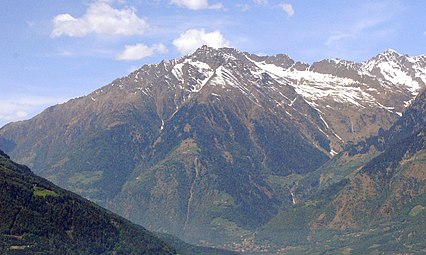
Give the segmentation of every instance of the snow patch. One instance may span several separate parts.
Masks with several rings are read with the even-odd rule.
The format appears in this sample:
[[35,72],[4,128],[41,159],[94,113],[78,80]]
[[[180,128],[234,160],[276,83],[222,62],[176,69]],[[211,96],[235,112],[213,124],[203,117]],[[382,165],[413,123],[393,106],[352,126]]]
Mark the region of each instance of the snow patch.
[[175,65],[174,66],[171,71],[172,73],[180,83],[180,88],[183,89],[185,88],[181,85],[185,83],[183,68],[184,65],[189,65],[195,68],[197,72],[206,78],[200,80],[198,77],[191,77],[191,73],[189,70],[188,74],[189,78],[193,78],[197,84],[190,89],[189,88],[189,92],[199,92],[204,86],[212,76],[214,74],[214,70],[207,64],[203,62],[195,60],[189,59],[190,58],[186,59],[182,62]]
[[411,99],[407,101],[404,101],[404,105],[406,109],[407,108],[410,106],[414,99]]
[[190,65],[197,68],[199,73],[203,74],[204,77],[206,77],[202,80],[197,79],[197,83],[199,83],[190,91],[193,92],[199,92],[206,84],[210,79],[213,76],[214,72],[210,67],[209,65],[203,62],[197,61],[193,61],[189,63],[191,64]]
[[[364,107],[360,102],[374,102],[375,100],[372,96],[362,90],[359,86],[364,85],[352,79],[339,77],[328,74],[317,73],[312,71],[306,70],[303,71],[287,69],[272,64],[268,64],[264,61],[260,62],[255,61],[246,56],[248,60],[255,64],[256,68],[251,70],[252,74],[257,77],[260,77],[262,73],[267,73],[277,81],[283,84],[287,84],[289,83],[293,85],[297,93],[301,95],[308,103],[312,105],[314,101],[327,97],[331,97],[338,102],[346,103],[350,103],[360,107]],[[341,60],[332,60],[337,63],[347,63]],[[292,106],[294,101],[289,104]]]
[[341,141],[343,141],[343,139],[334,132],[332,130],[333,135],[339,139]]
[[164,129],[164,124],[165,124],[163,119],[161,119],[162,124],[161,122],[161,124],[160,131]]
[[178,64],[177,64],[173,67],[171,73],[172,71],[172,73],[180,83],[183,83],[184,82],[183,75],[182,66],[183,68],[184,63],[180,63]]
[[327,128],[328,129],[329,129],[329,125],[327,123],[320,114],[319,116],[320,118]]
[[294,204],[295,206],[296,202],[295,197],[293,192],[291,191],[290,191],[292,199],[293,206]]
[[417,92],[420,88],[420,87],[419,83],[411,78],[408,74],[401,70],[399,66],[396,63],[392,62],[383,62],[376,65],[379,69],[385,80],[387,80],[393,83],[393,84],[406,85],[408,90],[413,94]]

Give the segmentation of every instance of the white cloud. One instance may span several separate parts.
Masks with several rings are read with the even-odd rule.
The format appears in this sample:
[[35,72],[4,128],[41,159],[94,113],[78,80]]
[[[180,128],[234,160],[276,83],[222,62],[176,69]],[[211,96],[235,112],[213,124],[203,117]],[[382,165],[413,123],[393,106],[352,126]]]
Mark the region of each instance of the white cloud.
[[0,112],[0,120],[9,121],[17,120],[21,120],[28,116],[28,112],[21,110],[17,109],[13,111],[9,110],[9,112],[6,108],[6,111],[4,110]]
[[230,43],[224,37],[218,30],[211,32],[206,33],[204,29],[190,29],[180,35],[180,37],[174,40],[173,39],[173,44],[178,50],[181,54],[185,54],[190,53],[194,51],[198,48],[204,45],[210,46],[215,48],[228,47]]
[[292,5],[288,3],[282,3],[278,5],[287,15],[291,17],[292,16],[296,13],[295,12]]
[[29,118],[33,114],[38,111],[40,111],[46,107],[54,104],[61,103],[65,101],[64,99],[53,98],[37,97],[22,97],[16,96],[13,98],[18,98],[20,99],[14,100],[7,98],[0,98],[0,126],[8,122],[21,120]]
[[125,45],[125,50],[116,57],[117,60],[127,60],[125,61],[134,60],[139,60],[153,55],[156,53],[167,53],[168,49],[164,45],[160,43],[161,44],[155,44],[150,47],[143,44],[129,45]]
[[366,3],[354,6],[350,9],[342,10],[341,19],[337,22],[331,23],[326,26],[322,23],[312,27],[315,31],[317,38],[326,36],[324,40],[323,48],[319,48],[317,52],[313,53],[311,57],[316,55],[315,59],[324,58],[334,58],[336,57],[358,61],[363,61],[368,58],[377,53],[377,48],[386,48],[388,44],[393,42],[397,37],[401,35],[401,28],[398,24],[401,17],[406,11],[405,6],[400,1],[367,1]]
[[268,0],[253,0],[254,3],[258,5],[268,5],[269,4]]
[[237,7],[241,9],[241,11],[245,12],[249,10],[250,8],[251,7],[247,4],[236,4],[236,8]]
[[174,4],[180,7],[187,8],[193,10],[212,9],[221,9],[223,8],[223,4],[221,3],[212,4],[210,5],[208,1],[209,0],[171,0],[170,3],[170,4]]
[[76,18],[69,14],[68,13],[60,14],[54,17],[53,22],[53,29],[51,33],[51,37],[69,36],[72,37],[83,37],[92,33],[98,34],[113,35],[126,36],[138,34],[143,34],[149,26],[146,20],[138,17],[134,8],[126,8],[119,10],[112,7],[105,1],[98,1],[89,5],[89,7],[84,15],[80,18]]
[[328,37],[325,43],[325,45],[330,46],[343,39],[348,38],[353,36],[351,34],[343,33],[337,33]]
[[344,23],[339,25],[343,27],[338,30],[333,32],[327,39],[325,42],[325,46],[331,46],[335,47],[346,42],[351,42],[351,40],[362,38],[370,38],[367,40],[376,41],[380,38],[389,38],[395,33],[395,29],[391,27],[386,27],[384,28],[383,24],[387,23],[392,18],[393,14],[387,11],[374,8],[369,12],[373,12],[372,10],[376,10],[378,12],[373,15],[370,13],[362,14],[358,17],[351,19],[350,23]]
[[70,51],[66,50],[62,50],[59,52],[59,56],[68,57],[72,56],[74,54]]
[[33,27],[35,24],[35,22],[33,21],[26,21],[27,26],[29,27]]

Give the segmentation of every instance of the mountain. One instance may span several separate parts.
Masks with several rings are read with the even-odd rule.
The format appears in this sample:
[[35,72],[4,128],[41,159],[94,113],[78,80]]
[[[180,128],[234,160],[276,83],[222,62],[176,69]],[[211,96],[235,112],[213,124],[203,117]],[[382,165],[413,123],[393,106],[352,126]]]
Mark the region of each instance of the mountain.
[[389,129],[379,131],[377,135],[368,138],[355,144],[349,144],[345,150],[317,170],[308,174],[300,181],[298,190],[301,194],[299,204],[289,209],[284,210],[259,230],[258,240],[266,240],[299,247],[292,249],[296,254],[321,252],[363,254],[424,254],[426,250],[425,240],[426,236],[426,93],[424,90],[404,113]]
[[212,254],[235,255],[239,254],[230,251],[190,245],[172,236],[151,233],[142,227],[136,225],[72,193],[56,186],[48,181],[33,174],[29,168],[11,161],[8,155],[0,150],[0,204],[0,254],[7,254],[156,254],[177,254],[194,255],[207,255]]
[[31,120],[9,124],[0,129],[0,146],[17,161],[31,166],[34,171],[58,185],[71,190],[149,229],[173,234],[187,241],[212,245],[240,240],[271,220],[283,208],[290,208],[296,202],[292,183],[318,168],[343,149],[348,141],[358,142],[377,132],[380,127],[389,128],[422,89],[426,87],[426,60],[424,56],[411,57],[388,50],[363,63],[358,63],[342,60],[323,60],[310,65],[292,60],[288,55],[259,56],[229,48],[215,49],[204,46],[187,56],[153,65],[147,65],[86,96],[49,108]]
[[[346,150],[350,157],[365,157],[372,153],[376,156],[356,170],[356,174],[344,188],[334,202],[339,209],[330,225],[337,227],[344,228],[365,220],[365,214],[369,215],[368,221],[375,217],[380,218],[386,218],[398,213],[406,204],[410,204],[420,196],[426,197],[426,138],[425,134],[426,128],[426,92],[422,92],[401,118],[396,121],[389,130],[383,131],[363,142],[350,146]],[[420,200],[421,205],[425,202]]]
[[1,243],[0,254],[175,254],[174,248],[167,244],[145,229],[109,212],[90,202],[76,195],[57,187],[46,180],[34,175],[27,167],[12,162],[7,155],[0,151],[0,220],[0,237]]

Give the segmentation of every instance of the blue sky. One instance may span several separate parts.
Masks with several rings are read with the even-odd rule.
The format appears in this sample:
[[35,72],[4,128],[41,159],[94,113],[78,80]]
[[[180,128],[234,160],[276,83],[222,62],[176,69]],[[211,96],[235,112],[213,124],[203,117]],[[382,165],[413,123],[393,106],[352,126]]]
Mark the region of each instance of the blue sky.
[[226,46],[258,54],[271,54],[285,53],[294,59],[310,63],[326,58],[340,58],[356,61],[364,61],[389,48],[412,56],[426,54],[426,1],[412,0],[381,0],[373,1],[355,0],[238,0],[234,1],[214,0],[75,0],[71,1],[53,0],[1,0],[0,5],[0,27],[2,34],[0,42],[0,126],[10,122],[29,118],[51,105],[84,95],[147,63],[157,63],[164,59],[176,58],[191,52],[203,44],[218,47]]

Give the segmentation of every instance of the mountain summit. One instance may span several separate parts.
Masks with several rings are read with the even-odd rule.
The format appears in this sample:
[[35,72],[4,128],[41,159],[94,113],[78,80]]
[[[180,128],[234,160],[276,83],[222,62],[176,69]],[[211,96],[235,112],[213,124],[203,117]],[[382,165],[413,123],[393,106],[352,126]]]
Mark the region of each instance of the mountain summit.
[[176,59],[142,67],[125,77],[118,79],[86,96],[49,108],[30,120],[7,125],[0,130],[0,146],[19,162],[31,166],[34,171],[61,186],[72,190],[150,229],[175,234],[191,242],[218,243],[243,236],[249,231],[268,222],[281,208],[290,207],[295,202],[289,179],[315,170],[341,150],[347,141],[357,142],[377,132],[380,127],[387,128],[397,119],[420,91],[426,87],[426,60],[424,56],[408,57],[389,50],[363,63],[335,59],[316,62],[310,65],[293,60],[288,55],[259,56],[229,48],[215,49],[203,46],[192,54]]

